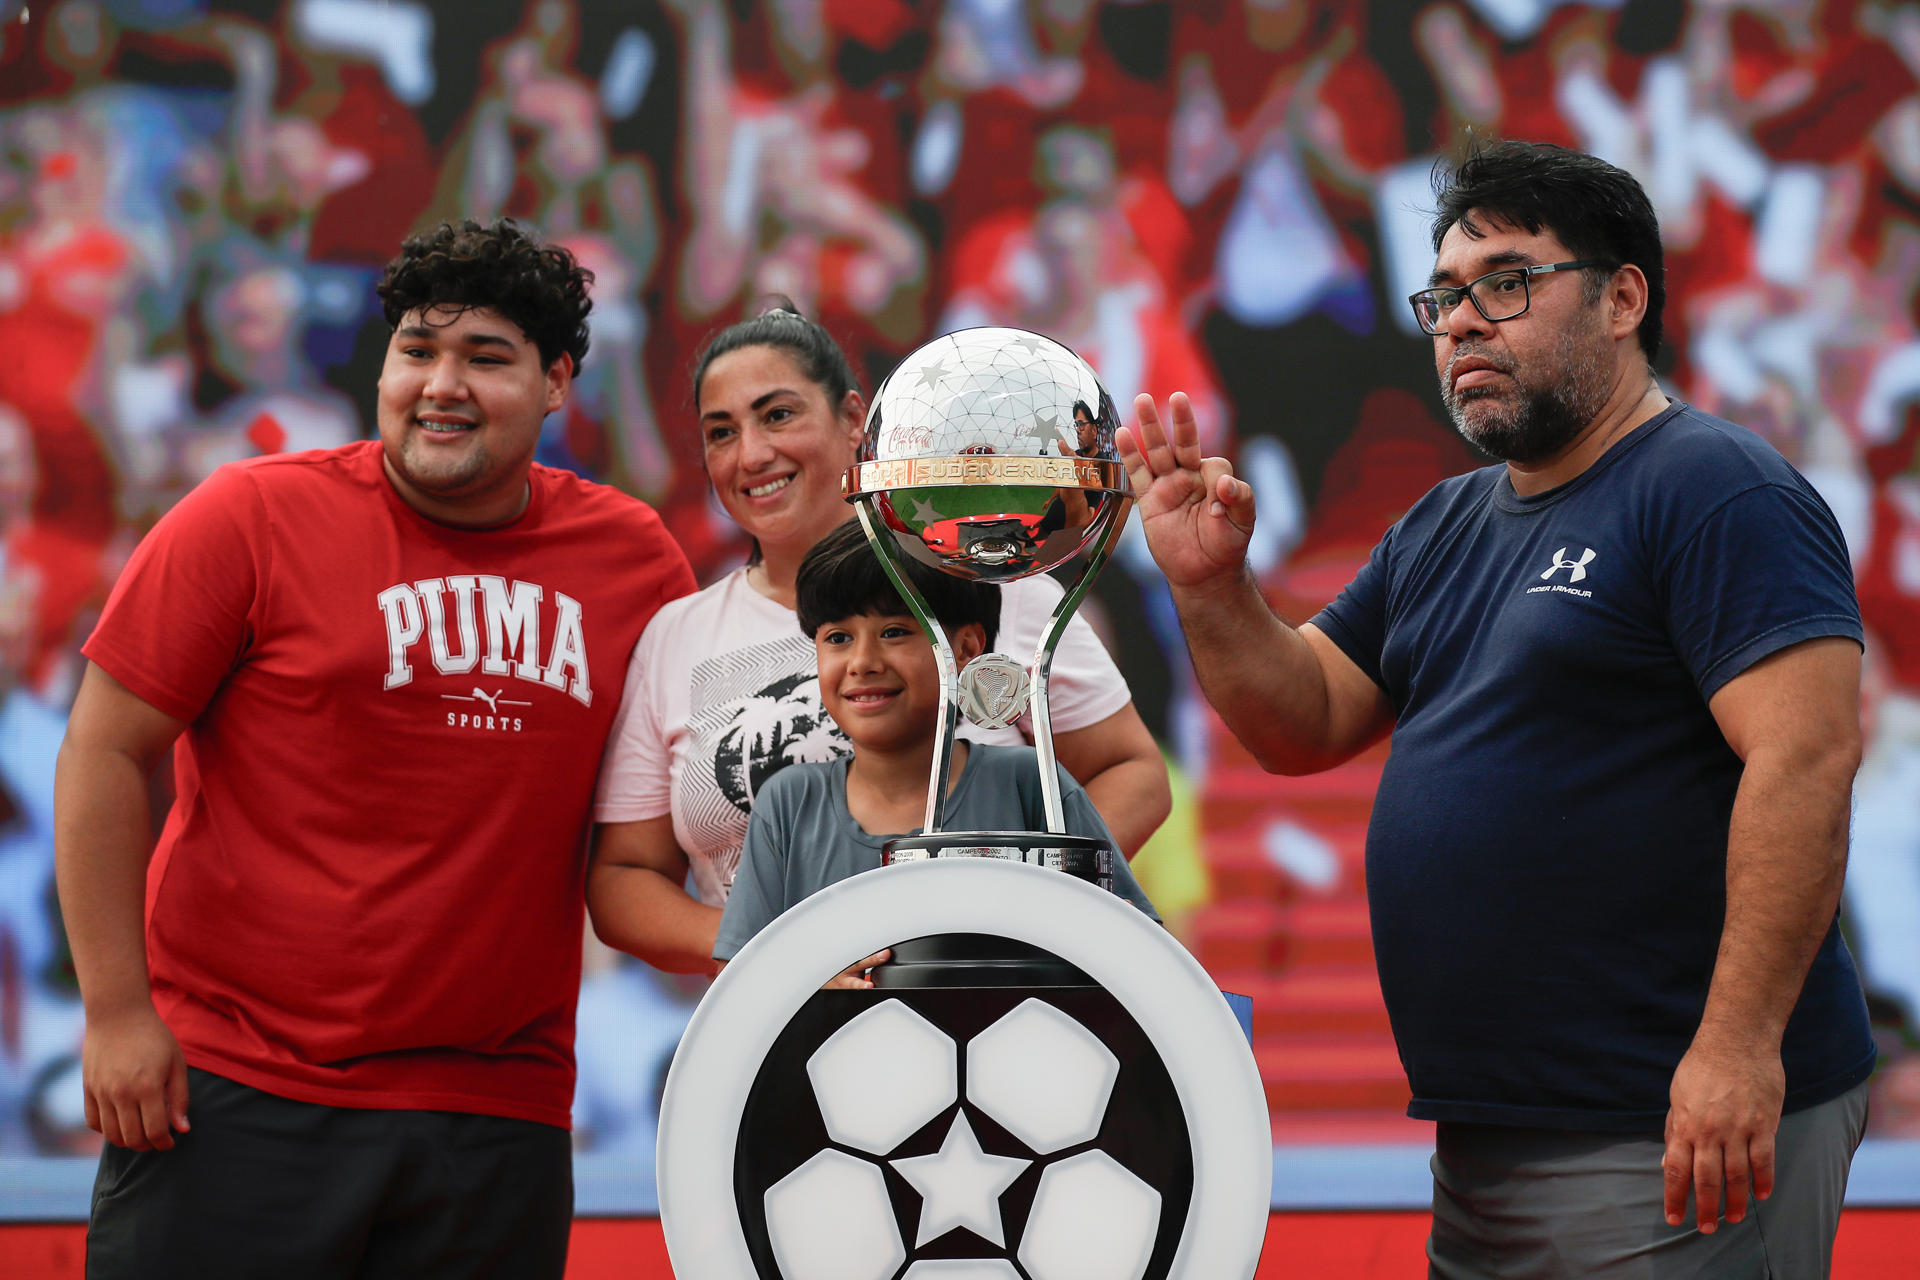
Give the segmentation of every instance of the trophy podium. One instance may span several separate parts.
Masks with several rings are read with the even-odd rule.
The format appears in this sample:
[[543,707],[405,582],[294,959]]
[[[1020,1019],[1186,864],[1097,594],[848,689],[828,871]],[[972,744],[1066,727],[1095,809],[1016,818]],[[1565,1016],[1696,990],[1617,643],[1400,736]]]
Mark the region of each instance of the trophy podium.
[[[1243,1028],[1209,975],[1173,936],[1124,899],[1042,865],[1000,858],[937,858],[893,864],[837,882],[782,914],[740,949],[697,1008],[673,1059],[663,1097],[656,1165],[659,1210],[674,1273],[681,1280],[1253,1280],[1269,1221],[1274,1159],[1264,1089]],[[912,936],[985,935],[1033,946],[1090,974],[1093,984],[822,991],[820,985],[858,958]]]
[[[1132,498],[1115,450],[1116,415],[1112,399],[1090,366],[1062,344],[1024,330],[990,327],[950,333],[915,350],[881,385],[870,408],[859,462],[849,470],[843,487],[892,582],[933,643],[941,679],[941,716],[921,835],[892,839],[883,852],[887,864],[943,858],[997,858],[1050,868],[1111,890],[1113,861],[1122,851],[1065,830],[1046,696],[1052,659],[1064,629],[1112,553]],[[1061,598],[1027,664],[1001,652],[984,654],[957,672],[949,639],[902,567],[908,556],[956,576],[1000,584],[1050,571],[1085,553],[1080,572]],[[985,728],[1012,725],[1022,713],[1030,713],[1047,829],[1043,831],[947,832],[942,823],[949,767],[960,714]],[[906,940],[893,948],[893,962],[872,972],[879,986],[1088,983],[1085,973],[1055,958],[999,939],[952,936]]]

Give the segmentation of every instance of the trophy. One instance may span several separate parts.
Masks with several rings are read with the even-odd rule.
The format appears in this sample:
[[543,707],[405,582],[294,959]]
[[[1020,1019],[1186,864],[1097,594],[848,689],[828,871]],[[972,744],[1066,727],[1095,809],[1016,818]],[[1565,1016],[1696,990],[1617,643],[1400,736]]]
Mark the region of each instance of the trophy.
[[[868,415],[859,461],[847,471],[843,489],[889,577],[933,644],[941,681],[939,723],[922,834],[889,840],[882,858],[887,864],[932,858],[985,857],[1022,861],[1059,870],[1110,890],[1116,848],[1066,833],[1048,711],[1048,677],[1059,638],[1117,543],[1132,496],[1113,444],[1117,422],[1113,401],[1090,366],[1067,348],[1041,335],[1013,328],[983,327],[943,335],[910,353],[879,387]],[[985,653],[957,672],[949,638],[902,568],[907,556],[957,576],[1001,584],[1055,569],[1085,553],[1082,567],[1045,626],[1029,663],[1002,653]],[[984,728],[1011,725],[1024,711],[1031,714],[1046,832],[946,832],[942,823],[953,742],[961,713]],[[1075,982],[1078,971],[1040,953],[981,935],[952,935],[896,945],[893,964],[873,971],[878,985],[957,985],[1004,968],[1006,980],[1056,979]]]

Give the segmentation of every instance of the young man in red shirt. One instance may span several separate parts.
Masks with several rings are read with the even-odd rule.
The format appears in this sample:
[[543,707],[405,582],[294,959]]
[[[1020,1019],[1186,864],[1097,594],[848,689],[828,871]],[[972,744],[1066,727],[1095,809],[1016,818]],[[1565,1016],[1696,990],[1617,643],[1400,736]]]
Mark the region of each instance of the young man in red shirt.
[[[378,288],[392,333],[378,389],[378,440],[224,466],[183,500],[140,545],[84,651],[90,660],[60,755],[57,791],[57,880],[88,1018],[83,1058],[87,1121],[106,1137],[89,1230],[89,1276],[561,1276],[571,1216],[570,1110],[588,812],[594,777],[632,647],[655,609],[695,585],[683,555],[651,509],[622,494],[532,462],[543,418],[563,404],[588,345],[589,272],[511,223],[463,223],[408,240]],[[149,863],[147,777],[172,745],[179,794]]]

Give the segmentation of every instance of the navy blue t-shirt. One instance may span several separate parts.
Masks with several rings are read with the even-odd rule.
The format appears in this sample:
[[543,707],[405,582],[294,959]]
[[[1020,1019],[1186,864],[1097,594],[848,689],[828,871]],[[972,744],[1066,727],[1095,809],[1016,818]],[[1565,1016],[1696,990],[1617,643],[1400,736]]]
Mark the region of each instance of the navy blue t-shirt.
[[[1381,983],[1419,1118],[1581,1129],[1660,1130],[1672,1076],[1700,1021],[1724,917],[1726,836],[1741,768],[1706,703],[1730,679],[1775,650],[1818,636],[1863,637],[1846,547],[1826,504],[1777,452],[1750,431],[1677,404],[1623,439],[1573,482],[1525,499],[1514,493],[1503,464],[1443,481],[1388,532],[1347,590],[1312,621],[1387,693],[1398,715],[1368,834],[1366,872]],[[1783,1038],[1789,1112],[1836,1096],[1868,1076],[1876,1056],[1855,967],[1835,927],[1828,930]]]

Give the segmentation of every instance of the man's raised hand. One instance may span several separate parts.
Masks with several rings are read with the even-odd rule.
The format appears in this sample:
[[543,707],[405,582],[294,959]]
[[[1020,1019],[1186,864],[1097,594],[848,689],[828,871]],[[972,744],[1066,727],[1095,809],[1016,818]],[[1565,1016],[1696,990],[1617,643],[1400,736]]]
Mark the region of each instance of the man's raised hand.
[[1197,426],[1188,397],[1178,391],[1169,398],[1169,424],[1163,427],[1153,398],[1145,393],[1136,398],[1137,429],[1121,428],[1115,439],[1121,461],[1127,468],[1141,522],[1152,556],[1173,587],[1201,588],[1214,581],[1235,579],[1242,573],[1255,518],[1253,490],[1234,475],[1227,459],[1201,456]]

